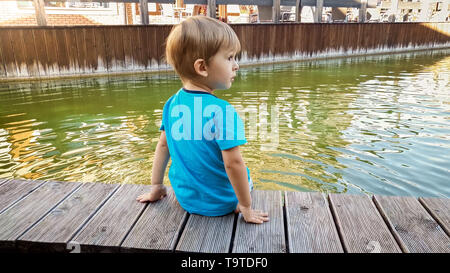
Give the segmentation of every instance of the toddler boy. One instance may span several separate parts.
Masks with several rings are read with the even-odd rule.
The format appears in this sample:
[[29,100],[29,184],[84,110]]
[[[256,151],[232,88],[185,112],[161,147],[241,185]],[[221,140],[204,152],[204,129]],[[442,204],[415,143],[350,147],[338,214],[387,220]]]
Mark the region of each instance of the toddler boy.
[[268,214],[251,208],[251,197],[250,192],[253,186],[249,170],[245,165],[238,146],[246,143],[244,125],[233,106],[224,100],[218,98],[213,94],[214,90],[230,88],[239,68],[234,56],[240,51],[240,42],[231,27],[220,21],[202,16],[196,16],[187,19],[173,28],[166,41],[166,59],[180,77],[184,86],[165,103],[163,110],[160,140],[157,145],[152,172],[151,191],[138,197],[139,202],[156,201],[162,199],[167,192],[163,182],[164,174],[169,158],[173,159],[169,172],[169,178],[179,204],[188,212],[208,216],[221,216],[233,212],[241,212],[245,221],[252,223],[262,223],[268,221]]

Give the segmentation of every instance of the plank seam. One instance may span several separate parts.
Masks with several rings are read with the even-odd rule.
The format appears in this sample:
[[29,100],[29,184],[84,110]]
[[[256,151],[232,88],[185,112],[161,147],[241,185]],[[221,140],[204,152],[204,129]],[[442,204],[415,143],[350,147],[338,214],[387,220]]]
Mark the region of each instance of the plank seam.
[[450,237],[450,234],[448,230],[442,222],[440,218],[427,206],[424,200],[423,200],[422,197],[418,198],[419,203],[424,207],[427,212],[441,227],[444,232]]
[[128,236],[135,226],[137,222],[140,218],[146,209],[148,208],[149,202],[147,202],[144,207],[135,219],[129,229],[126,233],[121,241],[118,246],[119,248],[119,252],[122,247],[123,242],[125,241]]
[[[40,184],[39,184],[34,188],[29,191],[29,192],[18,199],[2,210],[0,210],[0,214],[4,213],[5,212],[14,206],[19,202],[21,201],[33,192],[45,184],[47,183],[44,181],[40,181]],[[13,180],[15,179],[10,179]]]
[[396,242],[401,249],[404,253],[409,253],[409,250],[408,250],[406,245],[400,237],[398,233],[396,231],[392,223],[385,212],[381,205],[376,198],[374,194],[371,199],[372,199],[374,205],[379,212],[388,228],[391,233],[396,241]]
[[342,232],[341,229],[341,224],[339,219],[337,215],[337,212],[334,207],[330,194],[328,194],[327,197],[328,201],[328,205],[330,209],[334,222],[336,228],[341,244],[344,251],[344,253],[348,253],[348,248]]
[[101,209],[106,203],[106,202],[110,200],[111,198],[118,190],[122,185],[117,185],[109,195],[97,206],[96,210],[92,213],[85,219],[83,223],[80,224],[80,225],[72,235],[69,239],[68,242],[72,241],[72,239],[76,237],[81,230],[87,225],[94,216],[98,214]]
[[233,250],[235,236],[237,224],[238,216],[239,218],[239,213],[235,213],[233,223],[232,233],[229,246],[228,253],[232,253],[232,248]]
[[288,217],[287,204],[287,200],[286,191],[283,191],[282,197],[282,201],[283,219],[285,236],[285,242],[286,252],[284,253],[290,253],[289,242],[289,234]]
[[186,212],[184,212],[184,216],[177,229],[176,236],[175,240],[174,241],[170,247],[170,252],[175,252],[176,250],[176,248],[182,235],[186,225],[190,216],[190,214]]
[[25,234],[45,218],[52,210],[58,206],[68,198],[70,198],[75,192],[79,190],[79,188],[84,184],[79,184],[81,185],[76,186],[72,191],[65,196],[58,202],[52,207],[41,217],[30,226],[22,233],[17,237],[16,238],[15,240],[20,240],[20,236],[21,237]]

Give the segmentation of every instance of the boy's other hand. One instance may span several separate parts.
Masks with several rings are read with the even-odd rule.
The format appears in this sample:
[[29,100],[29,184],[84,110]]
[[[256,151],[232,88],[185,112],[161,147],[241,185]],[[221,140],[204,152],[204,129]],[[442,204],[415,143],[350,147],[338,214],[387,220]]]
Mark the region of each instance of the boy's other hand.
[[241,205],[240,206],[239,202],[236,208],[235,213],[237,213],[241,212],[245,221],[248,223],[263,224],[261,223],[269,221],[268,214],[268,213],[260,211],[261,210],[254,210],[250,207],[245,207]]
[[151,191],[148,193],[143,194],[139,196],[138,196],[136,200],[142,203],[147,202],[152,202],[160,200],[166,196],[167,194],[167,190],[165,186],[163,185],[152,185],[151,187]]

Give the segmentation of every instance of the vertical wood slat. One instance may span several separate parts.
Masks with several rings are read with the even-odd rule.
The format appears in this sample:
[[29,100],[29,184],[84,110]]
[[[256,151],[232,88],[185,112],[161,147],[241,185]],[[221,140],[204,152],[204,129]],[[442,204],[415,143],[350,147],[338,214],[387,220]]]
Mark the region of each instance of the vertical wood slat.
[[[6,68],[6,62],[3,58],[3,47],[1,43],[0,44],[0,78],[3,77],[7,78],[6,77],[7,75]],[[0,39],[2,39],[1,34],[0,32]]]
[[77,68],[79,72],[79,73],[83,73],[90,72],[92,71],[87,67],[87,58],[85,34],[85,28],[77,28],[73,29],[73,33],[75,37],[76,43],[77,53],[77,62],[78,66]]
[[93,40],[94,45],[97,55],[94,55],[95,59],[95,72],[107,72],[111,71],[112,64],[111,53],[106,50],[111,46],[107,44],[106,36],[105,27],[93,27],[92,30],[95,37]]
[[46,29],[34,28],[33,33],[36,51],[37,57],[36,61],[37,61],[38,68],[39,72],[39,76],[48,76],[49,63],[49,59],[47,53],[47,43],[45,38],[45,34],[47,31]]
[[76,28],[67,28],[64,30],[67,46],[67,51],[69,66],[69,70],[71,74],[76,73],[74,74],[78,74],[80,73],[79,62],[78,54],[77,41],[77,35]]
[[322,193],[292,192],[285,192],[286,215],[289,249],[289,253],[342,253],[343,249],[334,222],[333,218],[326,199]]
[[[50,211],[54,207],[63,200],[81,185],[81,183],[55,182],[50,181],[43,184],[43,185],[0,215],[0,247],[10,247],[15,244],[15,240]],[[45,199],[45,203],[41,201]]]
[[59,66],[58,51],[58,47],[56,39],[56,30],[54,29],[46,29],[48,30],[44,32],[44,35],[46,43],[46,51],[48,60],[47,75],[54,76],[60,75],[59,74]]
[[28,75],[32,77],[38,77],[40,76],[40,72],[38,66],[38,57],[36,51],[36,43],[34,39],[33,30],[34,29],[23,29],[22,35],[23,35],[24,48],[25,54],[25,58],[28,71]]
[[366,195],[334,194],[329,194],[329,199],[337,227],[341,237],[341,241],[346,252],[355,253],[382,252],[402,252],[396,241],[390,232],[383,219],[372,201]]
[[187,252],[219,253],[228,253],[233,231],[233,225],[235,217],[235,213],[232,213],[227,215],[219,217],[210,217],[198,215],[190,215],[187,222],[176,248],[176,251]]
[[20,77],[24,77],[29,76],[29,72],[28,72],[26,56],[23,38],[23,33],[22,29],[16,29],[18,30],[10,31],[10,36],[12,47],[14,51],[15,60],[18,74],[16,74]]
[[125,65],[124,41],[123,32],[123,27],[115,27],[110,29],[113,31],[114,42],[113,40],[115,54],[116,62],[116,66],[114,71],[124,71]]
[[66,75],[70,74],[70,66],[69,62],[68,49],[65,32],[67,28],[59,28],[55,29],[55,34],[56,42],[58,49],[57,55],[58,61],[59,74],[62,75]]
[[8,77],[16,77],[18,74],[18,72],[16,64],[14,51],[15,51],[11,43],[11,38],[10,34],[11,30],[7,29],[1,29],[0,27],[0,46],[2,49],[2,58],[3,64],[5,68],[7,78]]
[[68,242],[85,223],[103,204],[119,186],[115,184],[87,183],[83,183],[77,190],[52,210],[38,223],[17,239],[16,245],[20,248],[29,251],[56,251],[61,252],[65,250]]
[[139,38],[138,37],[135,32],[135,28],[129,27],[123,27],[122,30],[123,47],[125,64],[124,65],[124,69],[127,71],[135,71],[136,69],[134,65],[134,61],[133,61],[135,58],[132,45],[133,41],[134,41]]
[[426,211],[415,197],[383,196],[375,195],[374,200],[393,233],[399,242],[402,248],[405,252],[420,253],[450,253],[450,239],[439,225]]
[[448,236],[450,236],[450,199],[444,198],[425,198],[419,197],[419,201],[427,210],[433,217],[441,226]]
[[150,191],[151,187],[142,185],[124,184],[113,195],[100,210],[74,237],[72,241],[80,243],[80,252],[118,252],[121,243],[141,214],[147,205],[139,203],[135,200],[137,196]]
[[172,188],[168,188],[167,196],[158,202],[149,203],[144,211],[121,245],[121,252],[135,251],[154,252],[172,252],[174,249],[178,238],[182,231],[182,228],[188,215],[186,211],[181,207],[176,199]]
[[251,192],[252,198],[252,208],[266,212],[269,214],[269,221],[262,224],[247,224],[240,213],[238,217],[232,252],[235,253],[283,253],[287,252],[287,248],[285,239],[282,197],[281,192],[277,191],[267,191],[255,190]]
[[42,185],[44,181],[40,181],[18,180],[13,179],[5,182],[0,185],[0,214],[12,205]]
[[[85,71],[90,72],[96,72],[99,67],[99,63],[98,62],[99,58],[101,58],[100,54],[99,49],[96,49],[100,46],[96,43],[96,39],[98,40],[103,34],[99,28],[86,28],[84,32],[84,36],[85,44],[83,51],[85,51],[86,55],[86,66]],[[109,69],[106,63],[105,64],[105,69]],[[106,61],[106,56],[105,59]]]

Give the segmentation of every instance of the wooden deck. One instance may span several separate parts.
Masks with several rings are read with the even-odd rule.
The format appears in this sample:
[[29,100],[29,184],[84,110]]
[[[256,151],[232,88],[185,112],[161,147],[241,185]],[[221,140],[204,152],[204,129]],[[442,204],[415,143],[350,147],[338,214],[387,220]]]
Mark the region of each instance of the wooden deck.
[[306,192],[252,191],[253,205],[268,212],[270,221],[261,225],[246,224],[240,214],[231,214],[221,217],[208,217],[187,214],[178,204],[170,187],[167,197],[158,202],[144,204],[134,201],[139,194],[149,191],[150,185],[88,183],[0,179],[0,250],[4,252],[17,251],[38,252],[175,252],[234,253],[282,253],[391,252],[450,253],[450,199],[379,196],[368,197],[364,195],[328,194]]

